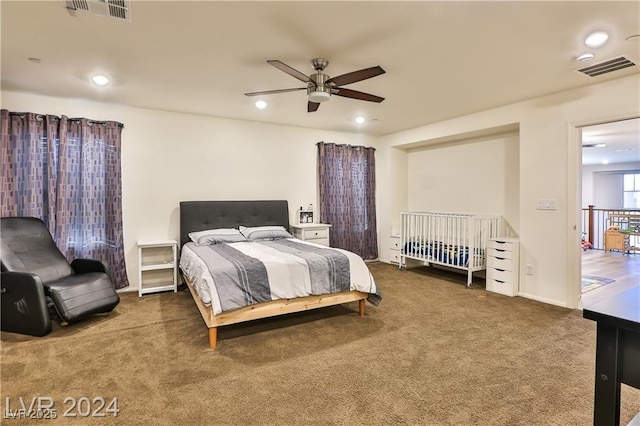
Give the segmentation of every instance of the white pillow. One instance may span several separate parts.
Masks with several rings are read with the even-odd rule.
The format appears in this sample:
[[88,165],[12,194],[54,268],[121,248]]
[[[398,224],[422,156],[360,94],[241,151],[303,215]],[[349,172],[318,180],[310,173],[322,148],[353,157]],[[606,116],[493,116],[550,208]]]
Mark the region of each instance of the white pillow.
[[229,243],[246,241],[246,238],[242,235],[238,229],[228,228],[220,228],[218,229],[213,229],[189,233],[188,236],[196,245],[208,245],[222,243]]
[[293,238],[293,236],[286,230],[284,226],[270,226],[248,227],[240,226],[239,228],[241,233],[245,236],[247,240],[251,241],[266,240],[271,240],[287,238]]

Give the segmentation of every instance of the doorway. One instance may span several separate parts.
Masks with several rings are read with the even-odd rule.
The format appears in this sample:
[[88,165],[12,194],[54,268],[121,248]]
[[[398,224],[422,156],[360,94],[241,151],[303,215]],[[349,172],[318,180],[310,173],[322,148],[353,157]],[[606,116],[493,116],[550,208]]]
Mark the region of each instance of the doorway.
[[[582,243],[581,263],[580,307],[589,305],[638,284],[640,273],[640,249],[636,250],[640,236],[616,231],[611,227],[628,229],[628,214],[640,214],[639,204],[640,184],[634,193],[635,175],[640,176],[640,117],[581,127],[581,166],[579,170],[581,185],[581,205],[582,239],[587,241]],[[587,236],[585,222],[592,222]],[[612,241],[621,242],[613,245]]]

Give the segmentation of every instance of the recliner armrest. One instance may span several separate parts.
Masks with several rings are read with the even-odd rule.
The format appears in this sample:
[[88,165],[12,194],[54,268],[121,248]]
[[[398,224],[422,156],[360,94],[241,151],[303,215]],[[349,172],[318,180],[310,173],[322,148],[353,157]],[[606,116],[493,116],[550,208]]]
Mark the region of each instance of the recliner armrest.
[[0,285],[1,289],[0,298],[1,328],[4,331],[41,337],[51,332],[51,323],[46,302],[45,291],[40,277],[31,273],[13,272],[1,272],[0,277]]
[[16,272],[11,272],[3,271],[0,275],[1,276],[0,281],[2,285],[2,293],[5,294],[5,284],[10,285],[13,287],[20,285],[38,285],[43,288],[43,285],[41,279],[38,275],[30,273]]
[[71,266],[76,274],[81,274],[93,272],[103,272],[109,275],[108,266],[103,262],[99,260],[89,259],[76,259],[71,262]]

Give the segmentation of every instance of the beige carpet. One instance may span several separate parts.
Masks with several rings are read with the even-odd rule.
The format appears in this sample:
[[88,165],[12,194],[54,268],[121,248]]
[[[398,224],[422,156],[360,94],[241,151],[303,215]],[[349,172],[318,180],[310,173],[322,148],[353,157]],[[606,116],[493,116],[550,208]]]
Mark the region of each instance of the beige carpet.
[[[54,399],[59,417],[55,420],[3,420],[2,424],[251,425],[592,425],[595,342],[595,323],[582,318],[581,313],[520,298],[511,298],[484,291],[482,281],[471,290],[464,289],[465,276],[426,269],[400,271],[388,264],[369,265],[385,298],[378,308],[367,305],[367,317],[358,317],[356,303],[219,329],[218,351],[208,350],[207,330],[188,292],[155,294],[140,298],[134,293],[122,294],[122,301],[113,313],[60,329],[57,325],[51,335],[41,339],[2,332],[1,395],[3,415],[8,397],[13,410],[21,397],[27,401],[42,395]],[[62,418],[65,397],[118,399],[119,414],[100,418]],[[640,409],[640,391],[623,385],[621,424],[629,422]]]

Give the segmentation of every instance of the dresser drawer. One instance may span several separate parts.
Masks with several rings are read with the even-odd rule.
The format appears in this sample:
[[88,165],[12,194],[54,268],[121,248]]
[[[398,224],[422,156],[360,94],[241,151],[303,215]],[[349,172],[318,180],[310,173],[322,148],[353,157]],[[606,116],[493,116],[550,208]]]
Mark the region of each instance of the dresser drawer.
[[499,280],[487,278],[486,281],[486,290],[489,291],[509,296],[516,296],[518,292],[517,285],[511,282],[507,282]]
[[304,240],[321,239],[327,239],[329,234],[327,229],[306,229],[302,231],[302,238],[300,238]]
[[391,237],[390,240],[390,249],[395,250],[400,250],[401,244],[400,238],[398,237]]
[[399,264],[401,259],[401,255],[399,250],[390,249],[389,252],[389,258],[390,262],[395,264]]
[[504,282],[511,283],[515,282],[514,271],[492,268],[487,268],[486,272],[486,276],[487,280],[493,279]]
[[492,257],[512,260],[514,256],[514,252],[511,250],[504,249],[498,248],[488,248],[487,253],[487,257]]
[[487,241],[487,249],[497,249],[503,251],[510,251],[510,252],[514,250],[515,243],[513,241],[509,240],[508,240],[491,239]]
[[329,246],[329,242],[328,237],[326,238],[309,238],[305,240],[303,241],[305,241],[326,246]]
[[294,237],[300,240],[306,241],[326,246],[330,246],[330,225],[326,224],[299,224],[295,225],[292,225],[292,229]]
[[504,257],[498,257],[490,254],[487,258],[487,268],[492,268],[505,270],[510,271],[514,271],[513,259],[508,258]]

